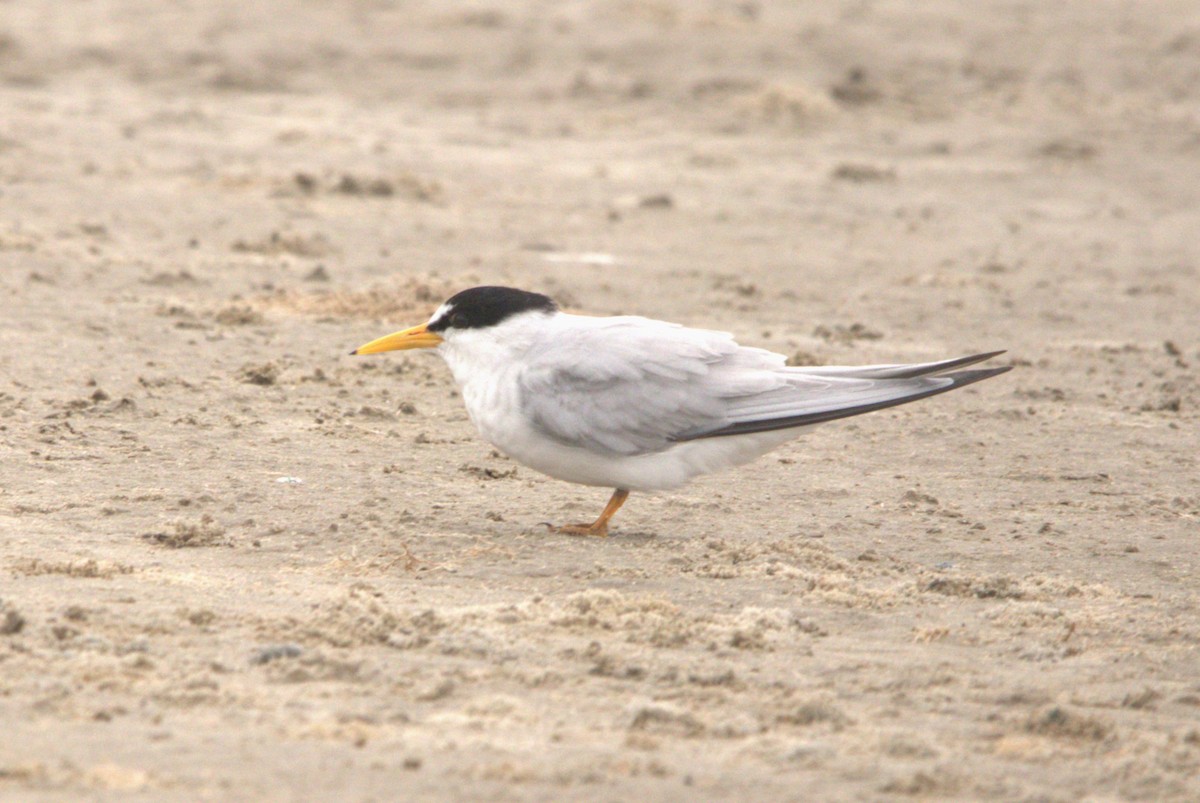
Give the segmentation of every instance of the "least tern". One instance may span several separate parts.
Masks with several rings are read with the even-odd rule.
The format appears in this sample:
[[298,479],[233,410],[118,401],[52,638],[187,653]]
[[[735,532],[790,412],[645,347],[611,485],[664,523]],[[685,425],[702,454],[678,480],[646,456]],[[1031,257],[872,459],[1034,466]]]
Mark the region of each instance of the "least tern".
[[956,371],[1003,353],[999,351],[930,363],[859,366],[787,367],[783,355],[737,344],[731,335],[635,316],[595,317],[565,313],[546,295],[506,287],[484,286],[461,291],[442,304],[425,323],[374,340],[351,352],[358,355],[434,347],[447,363],[459,387],[468,415],[484,439],[513,459],[546,475],[575,483],[616,489],[596,522],[551,528],[567,534],[607,536],[608,523],[632,491],[657,491],[677,488],[696,476],[747,463],[799,435],[804,427],[902,404],[958,388],[1009,371],[1010,367]]

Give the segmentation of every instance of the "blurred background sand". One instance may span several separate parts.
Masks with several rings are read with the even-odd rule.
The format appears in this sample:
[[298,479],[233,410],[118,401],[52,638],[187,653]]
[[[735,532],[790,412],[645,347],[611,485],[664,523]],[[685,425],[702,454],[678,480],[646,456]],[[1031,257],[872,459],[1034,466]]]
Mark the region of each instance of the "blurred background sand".
[[[3,799],[776,799],[1186,800],[1200,798],[1200,627],[1197,598],[1200,131],[1200,8],[1193,2],[482,2],[0,1],[0,755]],[[431,355],[348,358],[350,348],[426,316],[448,294],[478,282],[528,287],[595,314],[634,313],[735,332],[741,341],[821,364],[917,361],[1005,347],[1014,372],[949,396],[820,428],[755,464],[667,495],[632,497],[607,541],[549,535],[538,523],[592,517],[609,493],[548,480],[503,458],[475,436],[441,362]]]

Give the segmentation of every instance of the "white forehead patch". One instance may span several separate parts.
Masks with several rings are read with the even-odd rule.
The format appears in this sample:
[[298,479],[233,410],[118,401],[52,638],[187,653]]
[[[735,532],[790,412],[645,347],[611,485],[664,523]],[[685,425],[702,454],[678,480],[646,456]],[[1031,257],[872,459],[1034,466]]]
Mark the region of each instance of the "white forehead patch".
[[427,322],[427,326],[437,322],[449,315],[453,308],[453,304],[449,302],[445,302],[435,311]]

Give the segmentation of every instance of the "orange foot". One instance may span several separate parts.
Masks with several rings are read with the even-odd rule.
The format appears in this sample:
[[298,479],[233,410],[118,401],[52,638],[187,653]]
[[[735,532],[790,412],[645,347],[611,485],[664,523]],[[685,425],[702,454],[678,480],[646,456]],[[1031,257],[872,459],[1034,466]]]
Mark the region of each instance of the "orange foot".
[[607,537],[608,533],[608,522],[627,499],[629,492],[623,489],[616,489],[599,518],[591,524],[577,524],[557,526],[547,524],[551,531],[562,534],[586,536]]
[[607,537],[608,533],[607,522],[599,520],[590,524],[585,523],[556,526],[552,525],[548,525],[552,532],[569,535],[584,536]]

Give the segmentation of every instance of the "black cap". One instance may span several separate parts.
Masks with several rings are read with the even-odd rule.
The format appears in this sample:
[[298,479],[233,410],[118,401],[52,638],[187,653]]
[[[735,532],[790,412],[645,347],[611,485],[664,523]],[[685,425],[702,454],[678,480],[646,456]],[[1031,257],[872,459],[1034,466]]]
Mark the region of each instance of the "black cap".
[[452,328],[459,330],[494,326],[514,315],[530,311],[540,311],[548,314],[558,310],[558,305],[548,296],[518,289],[498,286],[480,286],[459,292],[445,302],[445,312],[427,326],[430,332],[440,332]]

